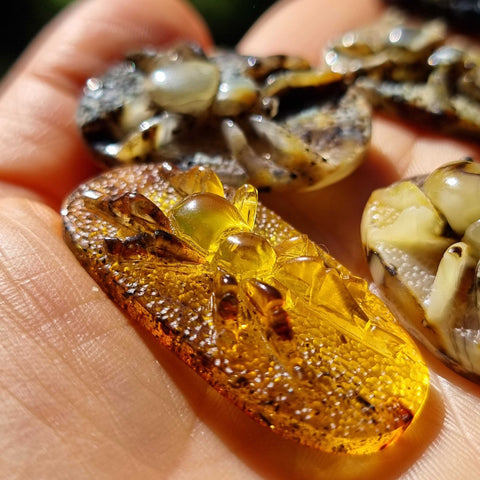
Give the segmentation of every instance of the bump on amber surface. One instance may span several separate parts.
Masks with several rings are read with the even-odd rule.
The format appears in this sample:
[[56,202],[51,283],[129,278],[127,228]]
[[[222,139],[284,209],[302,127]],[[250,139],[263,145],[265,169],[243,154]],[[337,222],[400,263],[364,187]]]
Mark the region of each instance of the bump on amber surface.
[[248,186],[223,191],[212,173],[198,168],[182,174],[166,165],[144,165],[110,171],[82,186],[68,198],[63,211],[66,241],[79,260],[111,298],[220,392],[258,422],[284,436],[326,451],[362,454],[376,451],[391,443],[405,430],[424,403],[428,388],[428,372],[415,346],[380,300],[371,294],[365,281],[355,277],[325,252],[258,202],[255,190]]

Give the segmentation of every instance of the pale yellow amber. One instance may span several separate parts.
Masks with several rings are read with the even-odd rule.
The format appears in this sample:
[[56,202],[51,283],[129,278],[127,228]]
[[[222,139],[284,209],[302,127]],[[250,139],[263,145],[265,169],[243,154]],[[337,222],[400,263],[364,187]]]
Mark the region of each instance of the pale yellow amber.
[[212,104],[216,95],[220,78],[220,73],[218,68],[215,64],[204,61],[203,58],[195,59],[191,58],[180,63],[174,59],[169,62],[164,61],[147,75],[145,81],[145,89],[149,94],[153,102],[157,104],[162,110],[196,116],[202,115]]

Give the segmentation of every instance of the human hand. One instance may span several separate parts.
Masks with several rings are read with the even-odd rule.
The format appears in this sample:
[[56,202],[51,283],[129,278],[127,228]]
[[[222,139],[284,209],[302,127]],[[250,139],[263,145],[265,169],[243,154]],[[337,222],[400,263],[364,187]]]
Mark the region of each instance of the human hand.
[[[201,21],[181,0],[86,0],[66,11],[37,39],[4,81],[0,99],[0,215],[1,219],[0,246],[2,404],[1,469],[6,478],[155,478],[388,479],[465,479],[480,471],[480,426],[479,387],[455,375],[425,352],[432,374],[432,392],[423,412],[395,446],[373,455],[361,457],[325,454],[285,440],[257,425],[232,406],[177,359],[118,311],[79,265],[62,240],[59,206],[63,197],[96,170],[80,138],[73,118],[85,78],[98,74],[128,50],[148,44],[162,44],[185,38],[196,40],[208,47],[210,39]],[[368,275],[359,240],[359,221],[363,205],[372,189],[408,175],[427,172],[442,163],[468,155],[478,158],[479,147],[424,132],[375,116],[372,143],[367,161],[354,175],[322,191],[300,194],[265,195],[262,200],[359,274]],[[326,0],[301,0],[280,3],[253,28],[240,45],[242,53],[294,53],[318,60],[322,45],[331,37],[380,16],[380,1],[337,0],[334,7]]]

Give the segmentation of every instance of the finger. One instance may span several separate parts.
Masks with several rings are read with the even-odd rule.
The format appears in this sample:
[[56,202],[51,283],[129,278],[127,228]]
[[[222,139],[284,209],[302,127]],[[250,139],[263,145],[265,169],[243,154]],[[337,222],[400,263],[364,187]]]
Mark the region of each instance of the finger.
[[206,46],[210,41],[207,30],[195,12],[185,3],[180,0],[139,0],[135,2],[120,0],[90,0],[75,4],[48,27],[31,47],[6,81],[0,100],[0,140],[2,144],[0,155],[0,180],[27,187],[49,198],[57,205],[61,198],[83,179],[94,171],[91,157],[80,138],[75,122],[75,112],[82,87],[87,77],[102,73],[113,60],[122,56],[128,51],[144,46],[168,43],[181,39],[195,40]]

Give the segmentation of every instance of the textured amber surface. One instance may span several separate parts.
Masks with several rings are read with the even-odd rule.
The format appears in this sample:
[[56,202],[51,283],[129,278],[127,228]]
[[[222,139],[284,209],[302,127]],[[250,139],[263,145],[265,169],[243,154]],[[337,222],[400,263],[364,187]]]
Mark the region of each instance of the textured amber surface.
[[422,408],[428,389],[428,372],[415,346],[380,300],[369,292],[366,282],[353,276],[326,253],[258,202],[255,190],[249,186],[224,191],[218,180],[209,170],[195,169],[182,174],[165,165],[143,165],[111,171],[82,186],[67,199],[63,212],[67,243],[83,265],[115,302],[156,336],[216,389],[257,421],[284,436],[326,451],[363,454],[379,450],[394,441]]

